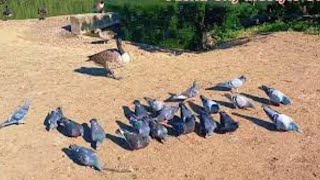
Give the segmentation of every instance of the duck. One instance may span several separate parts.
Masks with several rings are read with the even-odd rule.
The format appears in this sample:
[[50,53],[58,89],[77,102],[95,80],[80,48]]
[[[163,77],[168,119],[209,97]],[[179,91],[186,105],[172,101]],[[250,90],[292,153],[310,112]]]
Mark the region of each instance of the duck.
[[4,11],[3,12],[3,16],[5,21],[9,18],[13,16],[12,10],[7,6],[9,5],[6,5]]
[[121,79],[116,77],[112,69],[114,69],[122,67],[129,63],[131,60],[131,59],[128,53],[124,51],[123,47],[122,46],[122,39],[119,37],[117,37],[116,42],[117,48],[115,49],[108,49],[93,55],[88,56],[88,60],[86,61],[92,61],[96,64],[103,67],[107,70],[107,73],[106,75],[108,78],[110,73],[111,77],[112,78],[117,80]]
[[48,10],[46,6],[45,6],[38,8],[39,21],[40,20],[45,20],[48,15]]

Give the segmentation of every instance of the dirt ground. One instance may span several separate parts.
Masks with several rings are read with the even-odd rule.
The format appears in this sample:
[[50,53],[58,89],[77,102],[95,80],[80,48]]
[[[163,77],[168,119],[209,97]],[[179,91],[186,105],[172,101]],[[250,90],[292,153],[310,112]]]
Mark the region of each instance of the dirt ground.
[[[92,38],[79,39],[68,34],[62,27],[68,24],[66,17],[55,17],[41,22],[36,20],[0,22],[0,119],[5,120],[11,112],[28,98],[32,99],[33,103],[26,119],[26,124],[0,129],[0,179],[129,179],[288,179],[320,179],[320,122],[318,118],[320,114],[320,37],[306,34],[290,32],[275,33],[258,37],[245,45],[198,54],[186,53],[176,56],[161,52],[149,52],[125,42],[124,48],[135,60],[127,66],[114,72],[124,78],[120,81],[104,78],[102,69],[89,62],[85,62],[86,56],[114,46],[113,42],[106,44],[91,44]],[[234,133],[214,136],[206,140],[195,133],[177,138],[172,136],[164,145],[153,140],[147,148],[133,152],[125,149],[118,143],[115,132],[118,126],[116,120],[128,123],[123,112],[123,106],[133,107],[132,102],[136,99],[142,100],[145,95],[163,100],[168,98],[170,93],[180,92],[190,86],[193,80],[197,80],[203,94],[212,99],[227,102],[223,92],[206,89],[221,81],[230,79],[243,74],[247,75],[250,80],[239,91],[252,95],[255,100],[256,110],[236,110],[224,107],[240,124],[240,128]],[[102,148],[97,152],[101,160],[107,167],[116,168],[134,168],[134,173],[99,172],[76,164],[61,150],[73,143],[87,147],[91,146],[82,138],[67,138],[57,131],[47,132],[43,124],[46,114],[57,106],[61,106],[67,116],[81,123],[88,122],[93,117],[97,118],[111,138],[105,141]],[[274,108],[289,115],[300,125],[303,133],[282,133],[276,132],[266,126],[270,121],[261,109],[259,101],[267,96],[257,87],[263,84],[271,85],[283,91],[293,99],[293,105]],[[218,115],[213,115],[214,120],[219,120]],[[200,104],[199,97],[195,103]]]

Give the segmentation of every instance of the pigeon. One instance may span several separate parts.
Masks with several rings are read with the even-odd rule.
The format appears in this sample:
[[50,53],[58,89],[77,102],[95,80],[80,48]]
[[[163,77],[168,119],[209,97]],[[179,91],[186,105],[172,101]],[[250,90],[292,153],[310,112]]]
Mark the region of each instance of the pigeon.
[[213,135],[216,128],[217,128],[217,124],[213,119],[208,112],[202,111],[200,114],[200,128],[199,130],[200,134],[204,135],[205,139],[206,138]]
[[63,117],[59,123],[59,127],[61,127],[63,132],[66,133],[64,134],[70,137],[74,137],[83,136],[84,132],[84,129],[82,125],[69,119],[65,117]]
[[165,105],[162,101],[158,101],[155,99],[150,98],[146,97],[144,99],[146,100],[150,107],[153,112],[158,112],[163,109]]
[[202,101],[204,108],[209,114],[214,113],[218,113],[220,109],[220,105],[214,101],[210,100],[204,96],[202,95],[200,95],[200,97]]
[[124,138],[132,150],[136,150],[144,148],[148,146],[150,141],[149,136],[143,136],[140,134],[134,132],[130,132],[124,129],[119,128],[119,131],[120,133]]
[[22,124],[26,123],[24,121],[27,114],[30,108],[31,104],[31,100],[27,100],[25,103],[14,112],[12,113],[8,119],[4,122],[0,124],[0,129],[6,126],[8,126],[13,124],[20,125],[18,124]]
[[148,111],[147,111],[143,105],[141,104],[139,100],[135,100],[134,102],[135,106],[135,115],[136,115],[138,119],[145,117],[148,117],[149,115]]
[[150,118],[148,117],[143,117],[140,119],[136,118],[138,117],[134,115],[132,115],[129,120],[130,123],[134,128],[137,132],[137,133],[142,135],[143,136],[149,136],[150,130],[149,124]]
[[48,131],[50,131],[57,128],[61,119],[62,119],[63,115],[62,111],[60,107],[56,108],[55,110],[51,111],[51,112],[48,116]]
[[292,103],[291,102],[290,98],[280,91],[273,88],[262,85],[264,86],[259,87],[269,96],[271,102],[277,104],[275,105],[279,105],[280,103],[284,105],[288,105]]
[[93,150],[83,147],[76,145],[70,145],[69,148],[70,152],[71,150],[71,155],[80,163],[83,165],[93,167],[100,171],[103,170],[103,167],[96,154]]
[[152,119],[149,123],[150,129],[150,136],[155,139],[160,140],[158,141],[162,142],[166,140],[168,135],[168,131],[166,127],[158,122],[159,121],[153,120]]
[[43,6],[44,7],[38,8],[39,21],[40,20],[45,20],[48,15],[48,11],[47,7]]
[[175,100],[187,100],[193,98],[200,92],[200,88],[196,85],[196,81],[194,81],[191,87],[186,90],[180,94],[179,94],[172,96],[172,99]]
[[7,6],[9,5],[6,5],[4,11],[3,12],[3,16],[5,21],[9,18],[13,16],[12,10]]
[[188,134],[194,132],[195,127],[196,119],[195,115],[188,109],[184,103],[180,103],[179,106],[180,106],[181,116],[181,120],[179,121],[175,121],[171,122],[171,124],[176,132],[179,134],[177,135]]
[[243,75],[239,77],[225,82],[219,83],[215,86],[220,87],[226,88],[231,90],[236,89],[237,93],[238,92],[238,88],[244,85],[244,84],[247,80],[247,77]]
[[106,136],[106,135],[103,129],[97,121],[96,119],[92,119],[90,120],[91,128],[91,137],[92,143],[94,143],[96,149],[100,148],[100,147]]
[[178,111],[179,107],[180,106],[165,106],[159,113],[159,114],[156,118],[158,122],[168,121],[172,119],[173,119],[174,116],[177,111]]
[[298,132],[302,132],[299,130],[299,126],[296,124],[292,118],[284,114],[282,114],[276,111],[265,105],[262,105],[262,107],[264,111],[270,119],[271,119],[275,126],[277,130],[281,131]]
[[252,102],[247,98],[241,95],[235,94],[233,95],[232,96],[231,94],[230,99],[236,109],[237,108],[242,109],[255,108]]
[[220,116],[220,124],[218,128],[218,131],[221,133],[234,132],[237,128],[238,130],[239,124],[239,123],[234,121],[230,115],[228,115],[225,111],[221,111],[219,112]]

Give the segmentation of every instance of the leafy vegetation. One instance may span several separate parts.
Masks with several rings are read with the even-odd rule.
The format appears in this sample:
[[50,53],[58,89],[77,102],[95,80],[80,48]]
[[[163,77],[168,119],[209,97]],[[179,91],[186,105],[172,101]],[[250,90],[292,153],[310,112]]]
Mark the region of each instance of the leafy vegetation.
[[[311,15],[319,13],[320,7],[320,2],[313,2],[301,1],[292,3],[287,1],[283,7],[277,3],[264,2],[264,3],[258,2],[254,5],[244,2],[234,5],[229,2],[216,2],[212,1],[204,2],[180,2],[161,0],[108,0],[106,3],[106,11],[111,11],[118,12],[121,16],[122,23],[121,32],[124,39],[130,40],[136,42],[169,47],[197,50],[202,48],[204,33],[210,33],[219,42],[223,42],[243,35],[264,32],[285,31],[289,30],[306,32],[320,35],[319,20],[313,20],[297,19],[305,9]],[[94,0],[68,0],[64,1],[58,0],[8,0],[9,7],[14,11],[14,18],[18,19],[31,18],[37,18],[37,8],[46,5],[48,8],[50,16],[69,14],[88,13],[92,12]]]

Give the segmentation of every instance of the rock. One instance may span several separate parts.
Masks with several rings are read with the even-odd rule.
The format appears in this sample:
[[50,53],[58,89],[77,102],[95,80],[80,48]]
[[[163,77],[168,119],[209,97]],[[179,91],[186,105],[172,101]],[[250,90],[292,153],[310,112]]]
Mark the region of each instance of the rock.
[[120,23],[120,17],[117,13],[113,13],[111,12],[109,13],[95,13],[85,14],[81,14],[70,16],[71,32],[75,34],[80,35],[93,31],[96,29],[103,29]]

